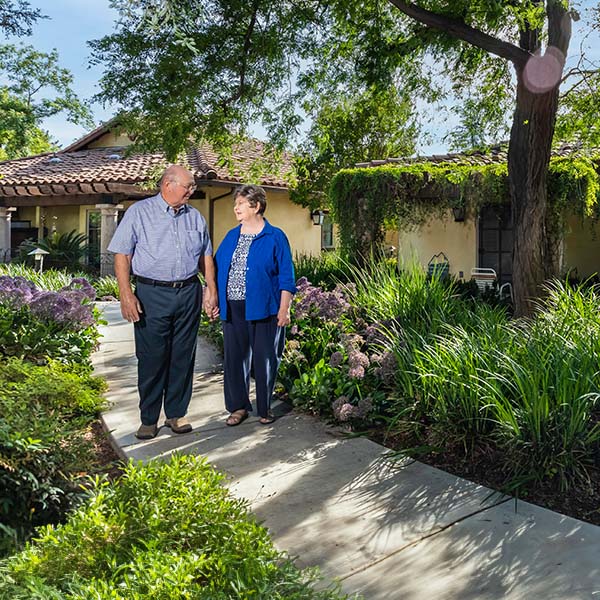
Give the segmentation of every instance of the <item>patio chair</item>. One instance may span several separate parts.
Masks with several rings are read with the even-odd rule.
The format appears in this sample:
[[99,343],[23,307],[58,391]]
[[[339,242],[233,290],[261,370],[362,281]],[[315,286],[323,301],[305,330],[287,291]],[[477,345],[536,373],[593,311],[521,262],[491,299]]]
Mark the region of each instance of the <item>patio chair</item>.
[[[491,268],[473,268],[471,271],[471,279],[475,281],[481,293],[484,293],[488,288],[493,289],[495,284],[497,284],[497,274],[495,270]],[[498,287],[498,295],[502,298],[506,296],[510,297],[511,301],[513,301],[513,294],[511,282],[505,282]]]
[[439,252],[430,259],[427,266],[428,270],[428,275],[431,277],[435,275],[441,279],[446,279],[449,275],[449,261],[447,257],[444,252]]

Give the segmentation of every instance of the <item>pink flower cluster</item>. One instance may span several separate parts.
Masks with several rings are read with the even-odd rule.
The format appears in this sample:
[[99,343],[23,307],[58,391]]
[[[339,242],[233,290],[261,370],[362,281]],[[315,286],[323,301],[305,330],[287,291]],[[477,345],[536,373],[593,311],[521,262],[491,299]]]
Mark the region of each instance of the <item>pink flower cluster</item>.
[[347,422],[353,419],[366,419],[373,409],[372,401],[369,397],[359,400],[358,405],[353,405],[349,400],[347,396],[341,396],[332,403],[332,409],[334,417],[341,422]]

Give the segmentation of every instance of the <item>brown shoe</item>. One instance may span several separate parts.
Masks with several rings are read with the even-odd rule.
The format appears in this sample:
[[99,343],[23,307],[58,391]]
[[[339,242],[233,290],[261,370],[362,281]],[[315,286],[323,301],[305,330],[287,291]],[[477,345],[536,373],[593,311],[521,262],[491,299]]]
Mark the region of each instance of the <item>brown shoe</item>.
[[175,433],[179,434],[188,433],[192,431],[192,425],[186,417],[181,417],[179,418],[174,418],[166,419],[165,424],[168,427]]
[[152,439],[156,436],[158,432],[158,428],[156,424],[150,425],[146,425],[142,424],[139,428],[135,434],[135,437],[141,440],[147,440]]

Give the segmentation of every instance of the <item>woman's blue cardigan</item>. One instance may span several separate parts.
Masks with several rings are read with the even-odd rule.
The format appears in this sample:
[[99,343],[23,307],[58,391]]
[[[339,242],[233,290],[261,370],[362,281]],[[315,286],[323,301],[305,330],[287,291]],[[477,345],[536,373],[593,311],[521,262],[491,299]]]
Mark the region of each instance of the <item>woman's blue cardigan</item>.
[[[284,232],[280,229],[271,225],[265,220],[264,228],[253,240],[249,250],[246,268],[246,299],[245,304],[246,320],[259,320],[278,314],[282,290],[286,290],[294,294],[296,290],[294,269],[289,242]],[[227,283],[232,257],[238,242],[241,229],[241,225],[229,231],[221,243],[215,255],[220,314],[221,320],[227,320]]]

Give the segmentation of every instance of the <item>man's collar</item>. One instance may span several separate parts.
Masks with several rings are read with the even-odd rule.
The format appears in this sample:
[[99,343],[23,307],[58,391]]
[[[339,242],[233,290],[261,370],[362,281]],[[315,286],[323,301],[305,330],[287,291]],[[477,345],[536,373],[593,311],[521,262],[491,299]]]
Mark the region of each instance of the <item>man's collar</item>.
[[169,205],[163,197],[161,193],[159,192],[156,197],[157,197],[162,204],[162,205],[164,212],[169,212],[169,208],[170,209],[172,210],[174,214],[178,214],[181,211],[185,213],[189,210],[189,206],[187,203],[183,205],[175,212],[175,209],[170,205]]

